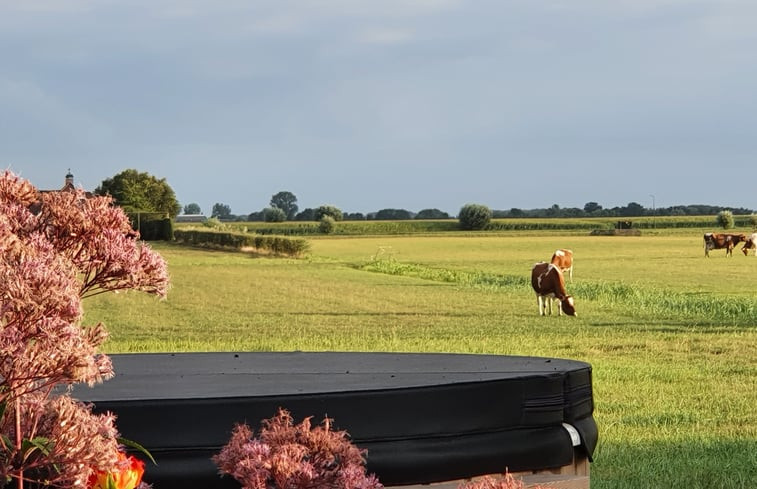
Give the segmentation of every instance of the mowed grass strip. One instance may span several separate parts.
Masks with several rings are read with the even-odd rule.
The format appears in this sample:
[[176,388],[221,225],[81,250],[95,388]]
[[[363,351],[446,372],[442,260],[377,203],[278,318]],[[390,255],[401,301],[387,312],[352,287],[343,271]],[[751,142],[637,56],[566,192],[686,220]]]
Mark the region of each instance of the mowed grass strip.
[[[699,237],[676,234],[641,238],[554,236],[542,241],[529,237],[490,236],[472,237],[314,238],[312,256],[298,260],[255,258],[245,254],[182,249],[166,245],[156,246],[168,261],[173,285],[165,302],[135,293],[99,296],[85,302],[86,324],[103,320],[111,333],[106,351],[226,351],[295,350],[455,352],[567,357],[593,364],[596,412],[601,437],[592,468],[592,488],[710,487],[737,488],[757,487],[757,381],[757,324],[739,316],[718,322],[716,312],[704,319],[695,311],[654,304],[645,310],[632,301],[585,296],[594,287],[639,289],[652,302],[670,297],[719,303],[755,301],[757,258],[738,254],[726,259],[721,249],[705,260]],[[572,247],[576,256],[574,280],[566,284],[577,300],[579,317],[540,317],[528,281],[531,264],[548,258],[556,247]],[[379,254],[382,261],[439,272],[448,277],[505,277],[505,282],[483,285],[461,280],[363,271]]]

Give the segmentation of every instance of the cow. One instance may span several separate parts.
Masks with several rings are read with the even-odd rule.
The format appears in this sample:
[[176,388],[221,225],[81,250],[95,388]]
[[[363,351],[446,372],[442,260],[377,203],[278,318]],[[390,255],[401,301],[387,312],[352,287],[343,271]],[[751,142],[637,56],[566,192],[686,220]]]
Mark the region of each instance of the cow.
[[743,245],[742,250],[745,256],[748,256],[749,250],[753,250],[753,255],[757,256],[757,233],[752,233],[745,241],[744,247]]
[[556,266],[564,273],[568,272],[569,279],[572,281],[573,269],[573,254],[572,250],[568,249],[558,249],[552,255],[550,263]]
[[552,315],[552,302],[558,299],[558,315],[562,315],[563,311],[568,315],[573,316],[577,315],[575,310],[573,297],[567,294],[565,287],[565,282],[560,268],[550,263],[542,262],[538,262],[532,267],[531,283],[537,297],[537,301],[540,315],[546,315],[546,309],[549,308],[549,314]]
[[746,241],[746,236],[743,234],[715,233],[705,233],[703,238],[704,242],[705,256],[709,258],[709,251],[712,249],[726,249],[726,256],[732,256],[733,249],[738,243]]

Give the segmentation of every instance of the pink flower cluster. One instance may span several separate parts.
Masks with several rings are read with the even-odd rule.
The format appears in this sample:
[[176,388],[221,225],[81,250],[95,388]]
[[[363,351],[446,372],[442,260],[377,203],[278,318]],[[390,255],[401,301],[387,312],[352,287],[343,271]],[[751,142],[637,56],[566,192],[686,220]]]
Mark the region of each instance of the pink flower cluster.
[[81,326],[82,298],[103,292],[130,289],[139,290],[165,297],[168,285],[167,266],[160,256],[138,240],[125,213],[106,197],[87,197],[83,191],[39,192],[32,184],[6,170],[0,176],[0,436],[0,481],[16,480],[16,486],[35,485],[50,487],[83,487],[92,471],[111,469],[118,461],[117,432],[113,415],[94,415],[91,408],[71,398],[64,387],[81,382],[95,384],[113,376],[110,358],[97,352],[108,336],[103,325]]
[[262,422],[262,427],[257,439],[247,424],[236,425],[228,443],[213,459],[222,474],[231,475],[246,489],[378,489],[383,487],[374,476],[366,474],[364,452],[352,444],[345,431],[332,431],[330,419],[325,419],[321,425],[311,428],[310,417],[295,425],[288,411],[280,409],[277,415]]
[[[514,477],[509,473],[507,472],[501,476],[497,476],[487,475],[462,484],[457,489],[526,489],[523,481]],[[529,486],[530,489],[547,489],[546,487],[539,485],[534,486]]]

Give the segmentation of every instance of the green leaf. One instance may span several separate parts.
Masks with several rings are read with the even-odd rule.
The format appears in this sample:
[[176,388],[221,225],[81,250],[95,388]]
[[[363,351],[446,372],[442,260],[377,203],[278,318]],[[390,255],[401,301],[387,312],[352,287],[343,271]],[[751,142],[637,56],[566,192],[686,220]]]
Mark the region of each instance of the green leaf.
[[147,456],[153,464],[158,465],[157,463],[149,451],[137,442],[124,438],[120,437],[117,439],[119,443],[123,445],[137,450]]
[[54,443],[47,438],[39,436],[41,437],[36,437],[30,440],[25,438],[22,440],[21,453],[24,460],[31,456],[35,451],[39,451],[43,455],[49,455],[51,449]]

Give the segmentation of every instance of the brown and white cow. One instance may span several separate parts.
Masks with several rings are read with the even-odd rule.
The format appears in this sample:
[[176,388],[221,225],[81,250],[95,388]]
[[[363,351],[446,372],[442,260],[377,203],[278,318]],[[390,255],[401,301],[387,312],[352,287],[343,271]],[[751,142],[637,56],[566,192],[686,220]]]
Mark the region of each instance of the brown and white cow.
[[559,268],[551,263],[539,262],[534,265],[532,269],[531,280],[532,287],[536,294],[540,315],[546,315],[546,309],[549,308],[549,314],[552,315],[552,304],[554,300],[558,300],[558,315],[562,315],[563,310],[567,315],[576,316],[573,297],[567,294],[563,275]]
[[557,249],[553,254],[550,263],[558,267],[564,275],[567,272],[570,280],[572,281],[573,269],[573,254],[572,250],[568,249]]
[[709,258],[709,251],[712,249],[726,249],[726,256],[732,256],[733,249],[738,243],[746,241],[746,236],[743,234],[715,233],[705,233],[703,238],[704,242],[705,256]]
[[753,255],[757,256],[757,233],[753,233],[745,241],[745,243],[742,249],[743,254],[747,257],[750,249],[753,251]]

